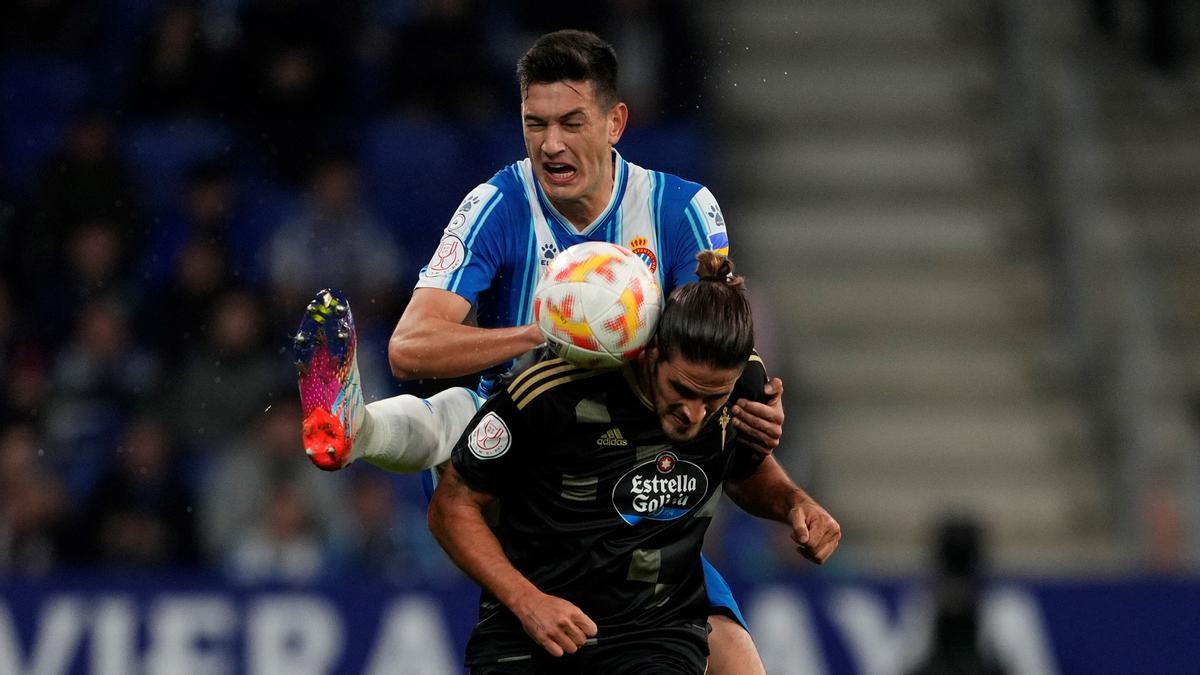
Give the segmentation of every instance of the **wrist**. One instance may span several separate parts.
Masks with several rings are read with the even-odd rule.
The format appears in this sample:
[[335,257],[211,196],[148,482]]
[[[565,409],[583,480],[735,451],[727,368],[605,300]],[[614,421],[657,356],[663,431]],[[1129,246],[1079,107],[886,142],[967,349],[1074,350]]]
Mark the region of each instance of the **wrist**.
[[515,613],[519,614],[519,608],[528,603],[530,599],[540,595],[541,591],[534,585],[526,579],[522,578],[513,584],[500,592],[495,593],[498,600],[506,607]]
[[794,510],[801,510],[812,501],[807,494],[800,490],[794,490],[788,497],[786,501],[786,513],[790,515]]
[[529,349],[533,349],[539,347],[545,343],[545,339],[537,323],[531,323],[526,326],[525,336],[527,340]]

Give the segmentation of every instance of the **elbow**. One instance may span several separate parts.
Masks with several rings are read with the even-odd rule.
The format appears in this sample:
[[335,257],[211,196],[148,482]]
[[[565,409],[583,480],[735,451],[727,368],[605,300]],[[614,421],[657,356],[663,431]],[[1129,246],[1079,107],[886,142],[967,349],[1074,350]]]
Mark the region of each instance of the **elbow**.
[[391,372],[396,379],[403,380],[417,379],[421,377],[420,360],[411,347],[411,342],[402,335],[398,333],[390,339],[388,347],[388,359]]

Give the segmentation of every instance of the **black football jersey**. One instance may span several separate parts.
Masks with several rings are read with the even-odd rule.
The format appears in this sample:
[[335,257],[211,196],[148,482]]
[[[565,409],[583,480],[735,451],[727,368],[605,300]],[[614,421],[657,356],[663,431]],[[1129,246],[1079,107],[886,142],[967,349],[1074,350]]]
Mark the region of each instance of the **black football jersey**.
[[[709,610],[700,557],[703,541],[725,478],[748,475],[761,458],[738,443],[728,407],[740,398],[763,401],[766,376],[761,360],[753,355],[726,404],[709,417],[696,439],[673,443],[663,433],[652,403],[640,392],[630,366],[612,370],[586,370],[558,358],[545,359],[513,380],[483,405],[452,452],[453,465],[472,488],[499,497],[493,528],[511,563],[542,591],[565,599],[579,606],[598,626],[597,640],[607,641],[660,628],[691,628],[703,635]],[[467,646],[468,665],[514,658],[542,649],[526,636],[518,620],[485,589],[481,597],[479,621]]]

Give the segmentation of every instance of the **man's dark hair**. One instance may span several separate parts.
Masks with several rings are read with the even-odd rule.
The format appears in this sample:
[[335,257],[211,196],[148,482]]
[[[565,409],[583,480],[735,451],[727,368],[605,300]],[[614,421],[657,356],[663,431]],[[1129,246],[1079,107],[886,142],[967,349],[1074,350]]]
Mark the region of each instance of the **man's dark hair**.
[[616,55],[612,46],[591,32],[575,30],[562,30],[542,35],[519,60],[517,66],[517,77],[523,99],[531,84],[546,84],[563,81],[589,81],[593,83],[596,99],[603,109],[607,109],[618,101],[617,84],[618,68]]
[[744,365],[752,353],[754,342],[752,311],[744,289],[744,279],[734,274],[734,265],[729,259],[712,251],[704,251],[697,255],[697,281],[678,286],[670,295],[658,323],[655,337],[660,359],[665,360],[678,355],[691,362],[710,365],[719,368],[734,368]]

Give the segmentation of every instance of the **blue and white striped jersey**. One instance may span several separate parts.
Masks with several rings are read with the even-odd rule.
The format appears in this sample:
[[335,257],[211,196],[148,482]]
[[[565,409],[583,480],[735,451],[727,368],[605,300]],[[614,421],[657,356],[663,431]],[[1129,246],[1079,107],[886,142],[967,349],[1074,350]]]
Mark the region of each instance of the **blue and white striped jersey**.
[[616,175],[610,203],[600,217],[580,232],[552,206],[534,177],[529,158],[510,165],[469,193],[451,218],[433,258],[420,272],[417,288],[438,288],[454,292],[471,303],[480,328],[508,327],[532,323],[532,295],[544,269],[559,251],[586,241],[605,241],[622,245],[638,253],[657,274],[665,294],[680,284],[695,280],[696,253],[711,249],[726,255],[729,245],[724,221],[715,198],[707,188],[669,174],[648,170],[624,160],[614,149]]

